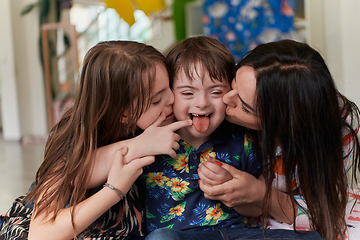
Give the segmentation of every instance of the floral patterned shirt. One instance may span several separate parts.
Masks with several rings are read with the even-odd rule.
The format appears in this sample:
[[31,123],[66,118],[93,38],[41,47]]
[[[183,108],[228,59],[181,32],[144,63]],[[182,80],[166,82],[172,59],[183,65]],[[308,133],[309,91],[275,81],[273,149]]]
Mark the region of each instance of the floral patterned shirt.
[[249,134],[243,132],[233,133],[219,129],[215,131],[210,139],[204,143],[197,149],[182,140],[179,143],[180,147],[177,151],[178,158],[174,159],[166,155],[162,155],[156,156],[155,162],[145,168],[140,180],[146,192],[146,216],[144,219],[145,232],[150,232],[158,228],[172,228],[180,230],[189,230],[200,227],[207,229],[216,225],[223,227],[245,226],[245,217],[239,214],[232,208],[230,208],[218,201],[209,200],[205,198],[203,193],[199,187],[198,165],[206,161],[209,156],[231,165],[243,171],[248,172],[258,178],[261,174],[261,167],[256,158],[256,153],[253,142]]

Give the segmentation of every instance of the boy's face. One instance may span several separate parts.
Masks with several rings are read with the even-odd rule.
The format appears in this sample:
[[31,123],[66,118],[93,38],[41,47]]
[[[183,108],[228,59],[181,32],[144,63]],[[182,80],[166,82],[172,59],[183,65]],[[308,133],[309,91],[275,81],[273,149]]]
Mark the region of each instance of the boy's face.
[[207,71],[203,71],[198,64],[196,66],[199,73],[204,73],[200,78],[194,69],[193,75],[194,79],[192,81],[187,78],[183,70],[180,71],[174,80],[173,85],[173,90],[175,99],[173,108],[175,117],[178,120],[193,119],[193,125],[179,130],[180,137],[188,142],[195,138],[200,138],[203,142],[207,140],[214,131],[222,122],[225,118],[226,105],[223,103],[222,99],[223,95],[231,89],[230,84],[225,81],[222,82],[218,81],[213,82],[210,77]]

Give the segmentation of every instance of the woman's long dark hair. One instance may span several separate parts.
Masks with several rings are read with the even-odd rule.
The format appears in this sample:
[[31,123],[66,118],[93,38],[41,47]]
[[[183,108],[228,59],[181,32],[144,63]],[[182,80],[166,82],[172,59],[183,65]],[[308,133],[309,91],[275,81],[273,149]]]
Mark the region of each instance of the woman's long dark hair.
[[[86,198],[87,189],[86,184],[94,163],[94,156],[96,148],[116,142],[125,138],[135,130],[137,121],[150,104],[150,94],[153,88],[156,71],[156,64],[161,64],[166,67],[165,57],[153,47],[140,43],[128,41],[109,41],[99,43],[89,50],[85,57],[79,82],[79,89],[73,107],[68,110],[50,132],[48,140],[46,144],[44,160],[36,174],[35,186],[27,195],[25,199],[33,202],[43,193],[41,200],[37,202],[36,209],[37,213],[44,211],[51,203],[55,202],[55,209],[54,218],[69,200],[63,199],[70,190],[70,206],[75,206]],[[125,122],[122,120],[127,110],[128,118]]]
[[295,177],[299,180],[300,191],[306,201],[312,225],[325,239],[336,239],[346,231],[345,212],[347,201],[347,178],[345,173],[342,134],[343,129],[349,132],[354,139],[352,147],[354,163],[354,175],[359,166],[359,155],[360,147],[356,133],[352,125],[358,125],[359,111],[356,105],[347,99],[337,91],[331,75],[323,59],[319,53],[306,44],[288,40],[283,40],[276,42],[260,45],[252,51],[237,65],[237,69],[243,66],[249,66],[254,69],[256,78],[256,110],[261,120],[261,139],[259,156],[262,162],[264,176],[267,183],[267,190],[264,202],[263,214],[266,223],[269,216],[269,204],[272,184],[275,176],[274,167],[277,160],[276,149],[279,143],[282,149],[282,157],[286,180],[286,190],[295,205],[292,182]]

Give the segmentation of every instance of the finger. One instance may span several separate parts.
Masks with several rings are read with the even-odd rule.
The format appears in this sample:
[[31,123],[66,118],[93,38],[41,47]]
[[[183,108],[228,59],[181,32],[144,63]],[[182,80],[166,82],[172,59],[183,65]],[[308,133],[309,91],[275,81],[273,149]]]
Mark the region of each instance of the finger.
[[204,196],[209,199],[214,200],[222,200],[223,196],[224,193],[222,192],[223,190],[221,185],[217,185],[213,186],[209,185],[206,184],[201,181],[199,181],[199,185],[201,190],[204,192]]
[[175,131],[184,127],[191,126],[192,124],[192,120],[188,119],[189,120],[184,120],[175,122],[168,125],[169,128],[173,131]]
[[216,185],[221,184],[232,179],[232,176],[223,168],[217,165],[217,163],[212,163],[207,161],[203,164],[199,164],[198,173],[201,179],[207,184],[212,185]]
[[204,162],[204,166],[212,172],[216,174],[218,174],[220,172],[226,171],[226,169],[222,168],[222,166],[223,164],[217,160],[216,160],[213,162],[212,162],[208,160],[209,161]]
[[[207,170],[202,169],[201,170],[199,165],[198,173],[200,180],[207,185],[215,185],[213,181],[209,178],[208,179],[208,175],[203,173]],[[203,165],[202,168],[205,168]],[[202,165],[201,163],[200,165]]]
[[171,151],[168,155],[174,159],[177,159],[178,157],[175,151]]
[[138,159],[139,163],[139,166],[144,167],[151,164],[155,161],[155,156],[146,156]]
[[206,166],[205,163],[200,163],[198,166],[198,173],[201,173],[201,175],[208,179],[214,178],[214,177],[216,173],[215,173]]
[[172,149],[175,151],[179,149],[180,145],[176,142],[174,142]]
[[122,156],[125,156],[128,152],[128,148],[129,147],[125,146],[119,149],[119,150]]
[[211,157],[207,157],[207,161],[210,162],[215,162],[217,160],[215,158]]
[[121,167],[123,164],[124,158],[123,151],[124,153],[127,148],[126,149],[122,148],[121,148],[117,150],[116,150],[114,154],[114,159],[113,164],[120,164]]
[[233,177],[242,173],[242,171],[228,164],[222,162],[222,166],[221,167],[228,171]]
[[151,164],[155,161],[155,156],[146,156],[144,157],[135,159],[131,161],[131,162],[124,166],[125,167],[129,169],[136,169],[140,170],[144,167]]
[[153,126],[159,127],[161,123],[165,120],[166,116],[164,112],[161,112],[161,114],[159,116],[152,125]]
[[174,141],[179,142],[181,138],[180,137],[178,134],[174,134]]

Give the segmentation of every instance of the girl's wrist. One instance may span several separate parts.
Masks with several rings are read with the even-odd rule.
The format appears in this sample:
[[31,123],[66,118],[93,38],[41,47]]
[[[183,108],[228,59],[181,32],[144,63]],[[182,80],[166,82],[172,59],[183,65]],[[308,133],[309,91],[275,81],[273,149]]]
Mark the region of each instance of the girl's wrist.
[[119,189],[110,184],[106,182],[103,186],[104,188],[107,187],[112,190],[116,192],[120,198],[121,201],[125,196],[125,193],[124,193]]
[[120,197],[121,195],[113,189],[109,187],[106,187],[104,183],[104,187],[103,185],[102,191],[107,192],[107,194],[105,198],[106,198],[108,202],[109,201],[111,202],[111,206],[117,203],[123,199],[123,197]]

